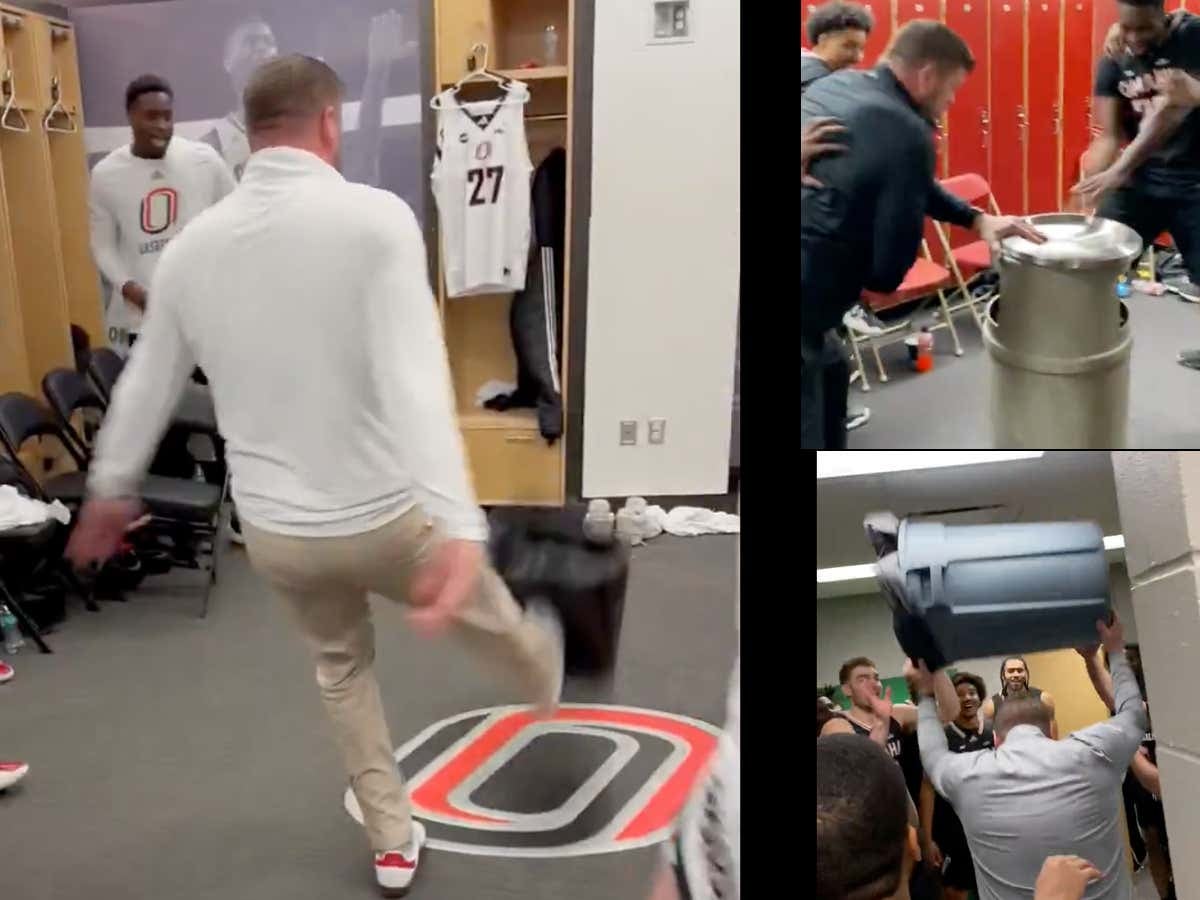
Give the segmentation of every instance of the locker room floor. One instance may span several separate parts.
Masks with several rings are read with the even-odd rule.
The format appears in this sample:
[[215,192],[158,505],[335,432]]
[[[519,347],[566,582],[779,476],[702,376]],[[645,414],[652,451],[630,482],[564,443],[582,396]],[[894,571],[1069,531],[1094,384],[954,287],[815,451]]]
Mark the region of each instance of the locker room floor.
[[[24,900],[200,900],[321,900],[377,897],[362,829],[341,808],[346,779],[319,700],[310,662],[290,621],[253,572],[242,549],[228,551],[208,619],[199,620],[193,573],[175,573],[148,582],[125,604],[107,603],[94,615],[72,605],[70,619],[51,638],[54,656],[24,650],[12,659],[18,675],[0,689],[0,758],[23,759],[32,765],[25,783],[0,797],[0,893]],[[725,691],[736,646],[734,608],[735,538],[662,538],[635,552],[615,684],[604,695],[567,692],[566,699],[623,704],[688,715],[719,725],[723,720]],[[642,850],[557,860],[501,859],[428,850],[410,896],[415,900],[633,900],[644,895],[658,851]],[[398,745],[431,723],[466,710],[513,702],[514,698],[491,684],[472,658],[448,641],[424,641],[407,628],[400,608],[375,602],[379,676],[394,740]]]
[[[990,447],[989,362],[978,331],[964,311],[954,317],[965,355],[954,357],[951,338],[945,330],[935,332],[935,367],[930,373],[918,374],[908,369],[907,350],[901,343],[880,351],[891,380],[881,384],[871,355],[864,349],[863,355],[872,389],[864,394],[856,382],[850,390],[850,406],[869,406],[871,422],[849,435],[849,449]],[[1175,360],[1179,350],[1200,348],[1200,307],[1172,298],[1135,294],[1128,300],[1133,327],[1128,440],[1129,448],[1200,448],[1200,372],[1180,366]]]

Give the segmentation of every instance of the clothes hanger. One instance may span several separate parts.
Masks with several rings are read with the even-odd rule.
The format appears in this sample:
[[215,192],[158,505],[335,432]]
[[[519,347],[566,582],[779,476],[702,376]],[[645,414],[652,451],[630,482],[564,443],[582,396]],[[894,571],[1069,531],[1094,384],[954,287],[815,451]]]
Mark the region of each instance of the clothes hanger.
[[[25,133],[31,131],[23,111],[15,105],[16,101],[15,85],[10,56],[6,54],[3,74],[0,78],[0,89],[6,97],[2,112],[0,112],[0,128],[10,131]],[[12,113],[16,113],[19,118],[19,125],[9,125],[9,118]]]
[[[511,96],[514,84],[520,84],[512,79],[494,72],[487,68],[489,50],[486,43],[478,43],[472,46],[469,62],[470,70],[449,89],[449,93],[456,98],[459,91],[463,86],[469,83],[486,81],[496,83],[507,95]],[[436,110],[443,109],[440,99],[442,95],[438,95],[430,100],[430,107]],[[475,60],[482,53],[482,65],[475,65]],[[523,105],[527,98],[517,101]],[[505,100],[501,105],[508,105],[509,100]]]
[[[68,134],[76,133],[78,129],[77,124],[68,110],[63,106],[61,98],[61,84],[59,75],[55,74],[51,80],[51,96],[54,102],[48,111],[43,121],[44,129],[49,132]],[[52,125],[52,121],[56,115],[66,116],[68,127],[59,127]]]

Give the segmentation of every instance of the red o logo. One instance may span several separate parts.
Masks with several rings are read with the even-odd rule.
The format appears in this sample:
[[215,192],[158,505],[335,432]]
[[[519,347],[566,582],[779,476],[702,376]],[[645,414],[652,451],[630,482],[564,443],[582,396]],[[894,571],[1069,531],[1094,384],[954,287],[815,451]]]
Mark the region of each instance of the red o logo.
[[[684,716],[631,707],[566,703],[552,720],[536,720],[523,705],[469,711],[433,724],[397,750],[395,756],[407,781],[414,814],[427,826],[429,847],[468,854],[509,857],[564,857],[614,852],[648,846],[664,840],[715,749],[720,730],[710,724]],[[361,812],[352,790],[346,789],[344,807],[361,824]]]
[[159,187],[149,192],[142,201],[141,210],[141,227],[146,234],[159,234],[175,224],[178,216],[178,194],[173,188],[165,187]]

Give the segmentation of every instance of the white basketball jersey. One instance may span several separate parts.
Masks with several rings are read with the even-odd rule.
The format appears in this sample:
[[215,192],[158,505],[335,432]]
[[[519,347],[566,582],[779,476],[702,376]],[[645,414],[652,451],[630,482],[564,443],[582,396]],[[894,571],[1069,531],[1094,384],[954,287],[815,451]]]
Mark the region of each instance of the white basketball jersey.
[[531,236],[530,197],[532,165],[524,130],[523,108],[529,94],[526,84],[512,81],[508,94],[495,100],[459,103],[451,89],[439,95],[437,150],[431,178],[440,220],[443,263],[448,297],[517,291],[524,288]]

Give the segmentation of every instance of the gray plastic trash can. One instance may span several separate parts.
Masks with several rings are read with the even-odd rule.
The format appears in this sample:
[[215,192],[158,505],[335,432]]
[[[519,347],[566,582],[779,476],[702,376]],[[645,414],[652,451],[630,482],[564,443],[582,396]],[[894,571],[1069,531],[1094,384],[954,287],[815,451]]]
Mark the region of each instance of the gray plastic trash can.
[[1057,213],[1029,217],[1032,224],[1048,236],[1049,242],[1037,246],[1019,237],[1004,240],[999,261],[1000,293],[988,306],[982,331],[991,361],[991,412],[995,447],[1109,448],[1125,446],[1132,335],[1127,307],[1115,295],[1116,280],[1142,253],[1142,241],[1132,229],[1114,221],[1073,214]]
[[[892,605],[898,637],[909,655],[932,656],[934,662],[1081,646],[1098,642],[1095,621],[1110,618],[1109,574],[1101,529],[1090,521],[957,526],[925,521],[899,521],[890,513],[870,515],[864,524],[879,556],[879,580]],[[935,654],[905,645],[931,640]]]

